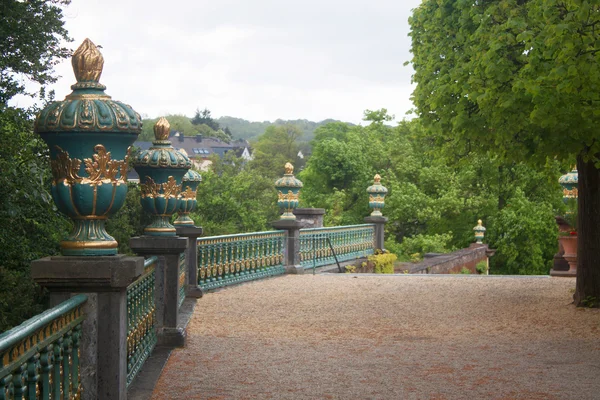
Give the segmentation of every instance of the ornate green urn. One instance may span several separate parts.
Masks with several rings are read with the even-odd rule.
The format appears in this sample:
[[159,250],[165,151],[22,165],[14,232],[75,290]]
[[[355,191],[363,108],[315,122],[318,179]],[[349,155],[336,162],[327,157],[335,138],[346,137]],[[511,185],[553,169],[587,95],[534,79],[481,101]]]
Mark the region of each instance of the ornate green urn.
[[174,221],[174,225],[181,226],[194,226],[194,221],[189,217],[189,213],[194,210],[197,204],[196,194],[197,188],[202,179],[199,173],[190,169],[184,176],[182,180],[182,189],[178,201],[178,209],[177,207],[178,218]]
[[105,231],[105,221],[122,207],[127,193],[126,179],[130,147],[140,133],[142,125],[140,116],[128,105],[111,99],[104,91],[106,87],[99,83],[104,61],[101,53],[90,40],[86,39],[72,56],[72,65],[77,81],[71,88],[73,92],[62,101],[51,103],[39,113],[36,119],[34,129],[48,145],[53,179],[51,191],[53,199],[59,210],[71,218],[74,224],[73,230],[60,245],[62,254],[71,256],[117,255],[117,241]]
[[563,188],[563,199],[566,203],[570,199],[574,198],[575,200],[578,196],[578,172],[575,167],[571,172],[561,176],[559,179],[559,183]]
[[486,229],[482,224],[482,220],[480,218],[477,225],[472,229],[475,233],[475,237],[477,245],[478,244],[483,244],[483,241]]
[[374,175],[374,184],[367,188],[367,192],[369,195],[369,207],[373,209],[371,216],[382,216],[381,209],[383,209],[385,204],[385,197],[388,192],[387,188],[383,186],[380,182],[381,178],[379,174]]
[[299,194],[300,190],[304,184],[293,175],[294,166],[289,162],[285,164],[285,173],[283,177],[276,180],[275,187],[278,192],[278,206],[284,210],[283,214],[281,216],[280,220],[295,220],[296,216],[293,214],[293,210],[298,207],[299,201]]
[[144,234],[151,236],[176,236],[176,229],[170,222],[171,216],[178,208],[178,198],[181,191],[182,178],[191,167],[192,163],[187,156],[173,148],[169,140],[170,124],[165,118],[160,118],[154,127],[155,140],[152,147],[139,153],[134,160],[133,165],[140,178],[141,188],[141,203],[144,210],[153,216],[152,222],[144,228]]

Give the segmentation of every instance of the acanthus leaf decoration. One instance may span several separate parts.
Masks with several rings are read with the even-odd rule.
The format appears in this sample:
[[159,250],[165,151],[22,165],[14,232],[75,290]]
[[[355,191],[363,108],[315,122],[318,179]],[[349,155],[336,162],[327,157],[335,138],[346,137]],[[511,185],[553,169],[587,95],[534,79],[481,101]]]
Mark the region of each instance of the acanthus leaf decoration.
[[69,185],[80,181],[83,179],[79,176],[79,171],[81,164],[81,160],[74,158],[70,158],[69,153],[56,145],[55,148],[57,152],[56,160],[51,160],[51,169],[55,184],[65,180]]
[[[107,152],[105,146],[98,144],[94,148],[97,154],[92,155],[93,160],[88,158],[84,159],[85,169],[89,176],[88,179],[90,184],[99,184],[104,181],[113,182],[117,182],[117,174],[125,169],[126,170],[127,161],[115,160],[111,160],[111,152]],[[122,173],[121,179],[125,179]]]
[[177,197],[181,190],[181,187],[172,176],[169,176],[167,182],[163,183],[162,186],[163,190],[163,194],[165,198],[172,197]]
[[182,191],[181,194],[181,198],[185,200],[194,199],[196,198],[196,191],[194,191],[189,187],[191,186],[186,186],[186,187],[185,191]]
[[153,179],[149,176],[146,176],[146,178],[145,183],[141,184],[141,196],[145,198],[146,197],[157,198],[160,194],[161,184],[157,183],[155,183]]

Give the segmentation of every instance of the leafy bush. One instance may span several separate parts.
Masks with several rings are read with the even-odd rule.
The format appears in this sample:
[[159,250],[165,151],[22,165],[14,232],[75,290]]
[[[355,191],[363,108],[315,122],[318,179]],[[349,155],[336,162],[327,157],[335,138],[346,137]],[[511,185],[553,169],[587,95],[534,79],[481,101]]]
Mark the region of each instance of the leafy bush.
[[[402,254],[410,255],[411,259],[422,259],[422,255],[429,252],[444,253],[451,251],[449,244],[452,239],[452,232],[444,234],[432,234],[434,235],[418,234],[413,237],[406,237],[399,246]],[[418,252],[418,256],[415,256]]]
[[376,250],[374,255],[368,256],[369,262],[373,264],[373,273],[394,274],[394,263],[397,259],[397,255],[393,254],[386,250]]
[[476,264],[476,269],[479,274],[484,274],[486,273],[488,269],[487,262],[485,261],[481,261]]

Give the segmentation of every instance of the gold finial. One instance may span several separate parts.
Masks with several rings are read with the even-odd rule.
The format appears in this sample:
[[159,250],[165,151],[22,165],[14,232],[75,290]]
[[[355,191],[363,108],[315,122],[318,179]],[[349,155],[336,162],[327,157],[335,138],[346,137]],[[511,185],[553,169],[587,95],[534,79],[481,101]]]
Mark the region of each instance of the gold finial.
[[78,82],[99,82],[103,67],[104,60],[102,55],[94,43],[89,39],[87,37],[75,52],[72,57],[72,64],[75,75]]
[[170,124],[166,118],[162,117],[156,122],[154,126],[154,130],[155,138],[157,141],[168,140],[169,135],[170,131]]
[[285,165],[285,174],[293,174],[294,168],[292,164],[288,162]]
[[376,184],[380,183],[381,179],[380,175],[378,174],[377,173],[374,177],[374,183]]

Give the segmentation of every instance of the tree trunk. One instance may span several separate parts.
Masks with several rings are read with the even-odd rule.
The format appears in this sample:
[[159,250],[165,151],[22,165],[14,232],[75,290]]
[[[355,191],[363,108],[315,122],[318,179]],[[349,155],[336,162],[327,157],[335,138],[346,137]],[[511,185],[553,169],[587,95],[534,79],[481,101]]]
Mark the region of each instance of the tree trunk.
[[578,250],[576,290],[574,297],[574,302],[576,306],[598,307],[600,303],[600,169],[596,168],[593,161],[584,161],[582,153],[577,158],[578,180],[578,216],[577,220],[578,242]]

